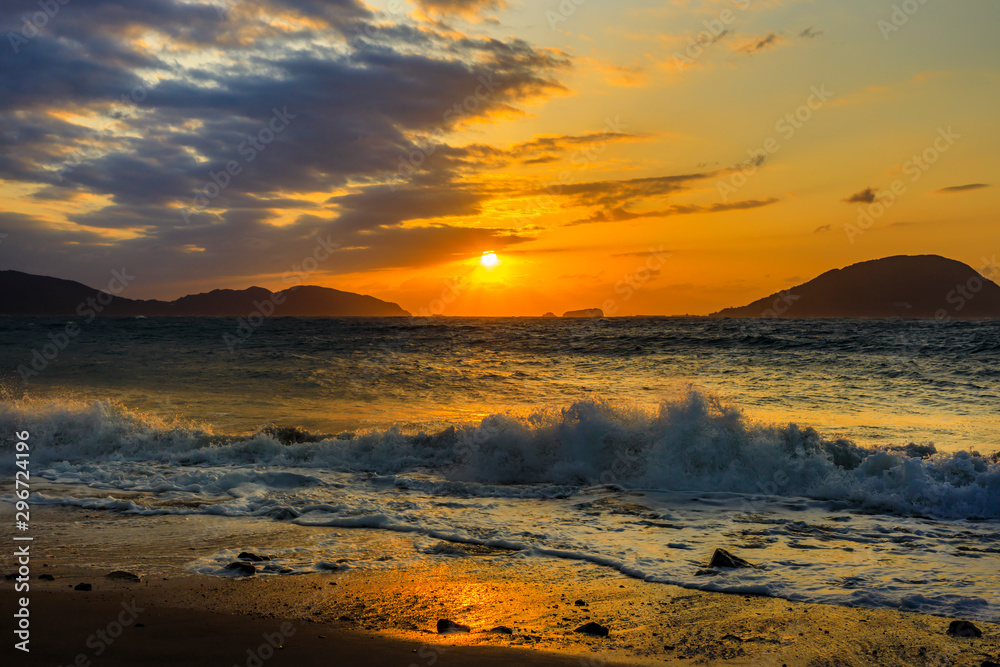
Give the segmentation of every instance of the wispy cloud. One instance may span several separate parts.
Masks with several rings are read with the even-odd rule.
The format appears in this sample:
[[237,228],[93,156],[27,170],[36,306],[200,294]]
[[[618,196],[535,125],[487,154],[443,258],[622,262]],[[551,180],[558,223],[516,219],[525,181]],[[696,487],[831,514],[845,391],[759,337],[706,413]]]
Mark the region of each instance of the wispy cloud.
[[782,36],[775,32],[772,32],[765,36],[754,38],[750,42],[737,47],[738,50],[748,54],[753,54],[758,52],[776,47],[782,40]]
[[716,213],[728,211],[754,209],[772,205],[779,202],[779,198],[769,198],[761,200],[748,200],[726,203],[719,203],[708,205],[673,205],[664,209],[641,212],[629,211],[621,207],[597,212],[588,217],[570,222],[565,226],[573,226],[585,224],[617,222],[627,221],[642,218],[657,218],[681,215]]
[[942,194],[960,193],[964,192],[987,188],[992,186],[990,184],[982,183],[974,183],[970,184],[967,184],[942,188],[934,192]]

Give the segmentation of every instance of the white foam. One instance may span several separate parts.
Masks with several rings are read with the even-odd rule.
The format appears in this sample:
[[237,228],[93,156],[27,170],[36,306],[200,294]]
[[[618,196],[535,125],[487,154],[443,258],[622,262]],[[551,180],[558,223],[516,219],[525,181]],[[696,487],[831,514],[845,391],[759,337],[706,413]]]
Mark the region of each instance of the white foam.
[[[703,491],[725,490],[746,494],[802,496],[846,501],[874,510],[958,518],[1000,518],[1000,464],[997,459],[967,452],[937,453],[932,447],[893,450],[861,447],[849,441],[826,439],[810,427],[757,424],[715,397],[693,392],[679,399],[664,402],[653,412],[594,399],[524,415],[495,414],[477,424],[452,427],[434,435],[408,434],[396,427],[284,445],[269,430],[242,437],[220,437],[205,429],[167,425],[108,402],[0,404],[0,428],[30,430],[34,465],[49,467],[55,479],[122,488],[150,488],[155,481],[165,489],[222,493],[239,484],[255,484],[267,489],[300,487],[318,482],[305,472],[289,477],[288,468],[370,473],[382,476],[384,484],[453,495],[509,497],[558,497],[584,485],[609,484],[625,488]],[[161,472],[127,467],[130,462],[195,467],[191,475],[164,478]],[[203,467],[238,466],[251,469],[230,475],[222,469],[206,480]],[[112,473],[100,465],[112,461],[122,466]],[[13,457],[5,457],[0,466],[12,466]]]

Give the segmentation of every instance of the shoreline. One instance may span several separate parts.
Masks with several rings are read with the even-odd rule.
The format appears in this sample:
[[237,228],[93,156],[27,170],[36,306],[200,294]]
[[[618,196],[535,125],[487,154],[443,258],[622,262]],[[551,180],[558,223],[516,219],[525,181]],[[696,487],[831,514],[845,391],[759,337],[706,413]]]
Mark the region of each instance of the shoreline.
[[[974,622],[984,635],[975,639],[952,637],[945,633],[952,619],[886,609],[867,609],[792,602],[776,598],[698,591],[636,580],[593,564],[540,558],[514,568],[503,555],[488,552],[443,558],[433,568],[391,564],[384,569],[340,569],[322,574],[233,578],[192,574],[184,568],[193,560],[225,548],[293,542],[331,531],[292,525],[211,518],[212,532],[196,533],[197,524],[176,516],[135,517],[104,511],[42,506],[34,508],[36,533],[31,567],[32,653],[27,657],[6,641],[0,655],[12,655],[14,665],[69,665],[81,653],[94,665],[247,665],[248,651],[290,622],[295,635],[262,664],[326,664],[331,656],[378,665],[598,665],[714,664],[767,666],[872,665],[977,665],[1000,658],[1000,624]],[[145,611],[96,661],[86,638],[114,621],[132,599]],[[367,540],[377,550],[382,539],[398,539],[381,531],[338,529],[345,543]],[[434,624],[441,617],[471,626],[472,633],[437,635]],[[609,627],[608,638],[591,637],[573,631],[588,621]],[[143,577],[137,584],[107,578],[106,573],[123,568]],[[3,581],[0,592],[5,609],[15,609],[13,582]],[[14,570],[12,556],[3,556],[4,575]],[[510,635],[486,632],[498,625],[511,628]],[[92,592],[73,590],[77,583],[92,583]],[[54,581],[38,581],[39,574],[54,576]]]

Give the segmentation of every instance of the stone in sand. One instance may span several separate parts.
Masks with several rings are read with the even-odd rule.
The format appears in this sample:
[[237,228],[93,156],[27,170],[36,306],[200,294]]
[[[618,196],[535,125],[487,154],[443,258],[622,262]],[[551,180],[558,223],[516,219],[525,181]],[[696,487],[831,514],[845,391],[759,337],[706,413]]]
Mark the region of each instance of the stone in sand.
[[456,623],[448,619],[439,619],[437,622],[437,632],[440,634],[444,634],[462,632],[470,632],[470,627]]
[[237,562],[233,562],[225,566],[224,570],[234,571],[241,576],[251,576],[256,574],[256,569],[252,564],[238,561]]
[[574,632],[579,633],[602,637],[607,637],[609,633],[609,629],[595,622],[590,622],[574,630]]
[[982,632],[975,625],[967,621],[957,620],[950,623],[947,634],[958,637],[982,637]]
[[575,606],[586,606],[587,602],[581,599],[579,599],[574,602]]
[[129,572],[120,570],[116,570],[107,574],[106,577],[110,579],[132,582],[141,582],[141,578],[139,576]]
[[40,580],[49,581],[54,581],[54,576],[49,574],[41,574],[43,575],[39,575],[38,579]]
[[757,567],[743,559],[738,557],[723,549],[717,548],[712,557],[709,567],[728,568],[754,568]]
[[244,551],[239,554],[237,558],[241,560],[248,560],[254,562],[269,561],[272,559],[267,556],[262,556],[249,552]]
[[509,635],[513,633],[512,629],[508,627],[504,626],[498,626],[493,628],[488,631],[490,633],[506,634]]
[[92,585],[89,583],[80,583],[74,587],[74,590],[81,591],[92,591]]

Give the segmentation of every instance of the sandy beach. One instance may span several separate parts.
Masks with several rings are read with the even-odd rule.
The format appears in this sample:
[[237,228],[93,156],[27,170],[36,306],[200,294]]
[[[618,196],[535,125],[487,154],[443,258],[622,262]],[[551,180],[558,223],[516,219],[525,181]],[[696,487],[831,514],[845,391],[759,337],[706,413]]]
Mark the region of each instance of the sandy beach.
[[[912,613],[797,603],[772,598],[702,592],[640,581],[592,564],[546,559],[516,570],[504,564],[505,555],[484,550],[474,558],[442,558],[438,566],[377,571],[347,568],[325,574],[226,578],[191,574],[185,566],[197,557],[227,547],[300,541],[311,528],[268,522],[253,526],[221,518],[161,516],[139,518],[73,508],[38,508],[30,584],[31,654],[15,651],[10,640],[2,648],[5,665],[267,665],[358,664],[361,660],[373,665],[714,665],[980,665],[1000,657],[1000,626],[976,621],[983,637],[962,639],[945,633],[952,619]],[[471,633],[437,634],[438,618],[470,626]],[[589,621],[608,627],[608,637],[593,637],[573,631]],[[15,609],[14,581],[1,585],[4,609]],[[109,578],[105,575],[121,568],[141,577],[139,583]],[[372,531],[340,531],[346,540],[372,539]],[[15,571],[12,558],[4,557],[4,573]],[[91,591],[74,590],[80,583],[91,583]],[[499,626],[510,628],[510,634],[489,631]]]

